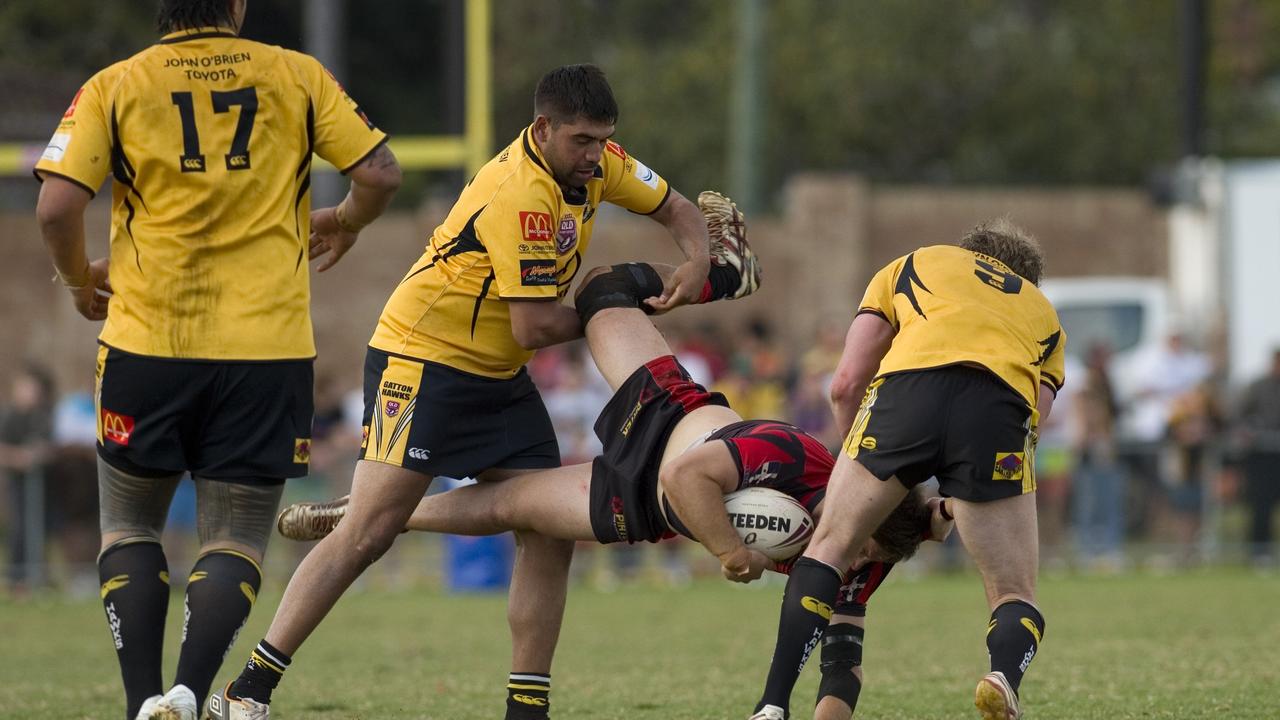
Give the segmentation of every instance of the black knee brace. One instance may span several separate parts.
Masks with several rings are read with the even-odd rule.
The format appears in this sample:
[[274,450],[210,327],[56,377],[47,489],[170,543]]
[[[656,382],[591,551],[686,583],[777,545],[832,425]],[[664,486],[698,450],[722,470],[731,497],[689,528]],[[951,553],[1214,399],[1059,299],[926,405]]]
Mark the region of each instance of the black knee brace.
[[651,315],[652,309],[643,303],[644,299],[661,295],[664,288],[662,281],[655,270],[648,263],[628,263],[612,266],[608,272],[597,275],[587,282],[577,295],[575,305],[584,329],[592,317],[601,310],[609,308],[638,308]]
[[818,692],[818,703],[825,697],[830,696],[846,703],[851,709],[855,708],[862,684],[852,669],[861,665],[863,647],[864,629],[849,623],[841,623],[828,626],[822,637],[821,662],[821,679]]

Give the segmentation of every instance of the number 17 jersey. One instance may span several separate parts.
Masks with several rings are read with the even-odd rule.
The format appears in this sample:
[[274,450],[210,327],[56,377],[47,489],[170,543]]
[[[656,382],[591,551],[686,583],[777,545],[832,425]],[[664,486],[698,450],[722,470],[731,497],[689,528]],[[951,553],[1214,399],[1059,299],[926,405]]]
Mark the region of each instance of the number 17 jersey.
[[211,27],[168,34],[156,44],[95,74],[77,93],[35,169],[38,177],[59,176],[95,193],[109,173],[113,176],[110,277],[114,292],[100,341],[119,350],[148,356],[216,360],[268,360],[309,358],[315,355],[309,311],[308,251],[311,159],[314,152],[346,172],[386,140],[318,61],[304,54],[242,39],[226,28]]

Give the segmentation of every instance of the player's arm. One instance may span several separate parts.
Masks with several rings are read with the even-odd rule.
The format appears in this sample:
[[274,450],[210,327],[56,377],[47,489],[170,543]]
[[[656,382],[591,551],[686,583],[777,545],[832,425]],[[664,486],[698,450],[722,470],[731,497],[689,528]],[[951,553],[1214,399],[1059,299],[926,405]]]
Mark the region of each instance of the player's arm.
[[518,345],[527,350],[533,350],[580,338],[583,334],[581,322],[575,309],[562,304],[555,297],[544,299],[509,299],[508,304],[513,335]]
[[83,185],[50,173],[41,173],[42,185],[37,204],[36,213],[41,233],[59,279],[71,292],[76,309],[86,318],[94,321],[106,318],[110,288],[108,277],[108,261],[105,257],[90,264],[86,254],[84,224],[84,214],[92,195]]
[[842,356],[834,373],[830,390],[830,396],[837,429],[842,437],[848,434],[853,424],[857,411],[867,387],[878,369],[880,362],[888,351],[895,333],[894,327],[880,315],[870,312],[861,312],[854,319],[847,334]]
[[865,633],[865,618],[837,613],[832,618],[822,637],[820,648],[821,658],[821,678],[814,720],[848,720],[852,717],[862,685],[863,676],[861,668],[863,638]]
[[360,231],[375,220],[386,210],[402,181],[402,171],[395,156],[386,143],[382,143],[364,159],[346,172],[351,181],[350,189],[343,201],[334,207],[320,209],[313,212],[310,257],[314,259],[329,255],[316,269],[322,272],[335,265],[354,244]]
[[672,188],[662,207],[649,216],[666,228],[686,259],[669,278],[665,278],[663,293],[655,300],[649,302],[650,307],[658,314],[682,305],[695,303],[699,299],[710,270],[709,239],[706,226],[706,219],[697,206]]
[[766,567],[772,567],[772,563],[760,552],[748,549],[731,524],[725,510],[724,495],[736,490],[741,482],[741,476],[736,462],[725,442],[709,442],[682,454],[663,466],[659,475],[659,484],[675,512],[695,538],[722,562],[722,571],[727,579],[737,582],[749,582],[758,578]]

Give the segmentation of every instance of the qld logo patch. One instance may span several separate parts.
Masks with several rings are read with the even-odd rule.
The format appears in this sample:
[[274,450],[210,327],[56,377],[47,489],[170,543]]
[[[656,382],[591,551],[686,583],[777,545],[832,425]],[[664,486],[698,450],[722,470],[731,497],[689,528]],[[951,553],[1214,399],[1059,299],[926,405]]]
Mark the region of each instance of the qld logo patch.
[[1011,452],[1009,453],[996,453],[993,469],[993,480],[1022,481],[1024,472],[1024,452]]
[[311,450],[311,442],[310,438],[296,438],[293,455],[293,462],[296,464],[308,464]]
[[103,409],[101,418],[103,438],[122,446],[128,446],[135,424],[134,418]]
[[395,417],[399,412],[401,406],[400,402],[393,400],[387,400],[385,403],[385,415],[388,417]]
[[576,219],[571,213],[561,218],[557,234],[556,245],[558,254],[562,255],[566,254],[576,245],[577,237],[577,223]]

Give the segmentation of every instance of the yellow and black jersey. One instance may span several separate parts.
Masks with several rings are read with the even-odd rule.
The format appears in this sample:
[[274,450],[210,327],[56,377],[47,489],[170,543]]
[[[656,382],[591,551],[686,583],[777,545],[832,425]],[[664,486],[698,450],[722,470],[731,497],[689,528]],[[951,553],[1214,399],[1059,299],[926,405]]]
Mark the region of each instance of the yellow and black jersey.
[[670,188],[661,177],[610,140],[592,179],[582,189],[563,189],[554,179],[527,127],[516,140],[487,163],[465,188],[442,225],[436,228],[425,251],[387,301],[370,344],[382,351],[440,363],[459,370],[492,378],[511,378],[534,354],[516,344],[506,300],[563,298],[581,265],[582,257],[590,243],[597,209],[605,201],[642,214],[655,213],[665,202]]
[[114,177],[110,278],[115,292],[100,341],[121,350],[147,356],[225,360],[305,359],[315,354],[309,311],[308,243],[312,152],[346,171],[386,140],[320,63],[307,55],[238,38],[223,27],[171,33],[149,48],[94,75],[76,95],[36,167],[37,177],[60,176],[95,193],[109,173]]
[[964,363],[977,364],[990,370],[1035,409],[1041,381],[1059,389],[1064,381],[1064,351],[1066,338],[1053,307],[1036,286],[1013,272],[999,260],[954,246],[927,246],[896,260],[875,274],[857,311],[878,314],[892,324],[896,332],[889,350],[880,364],[877,376]]

